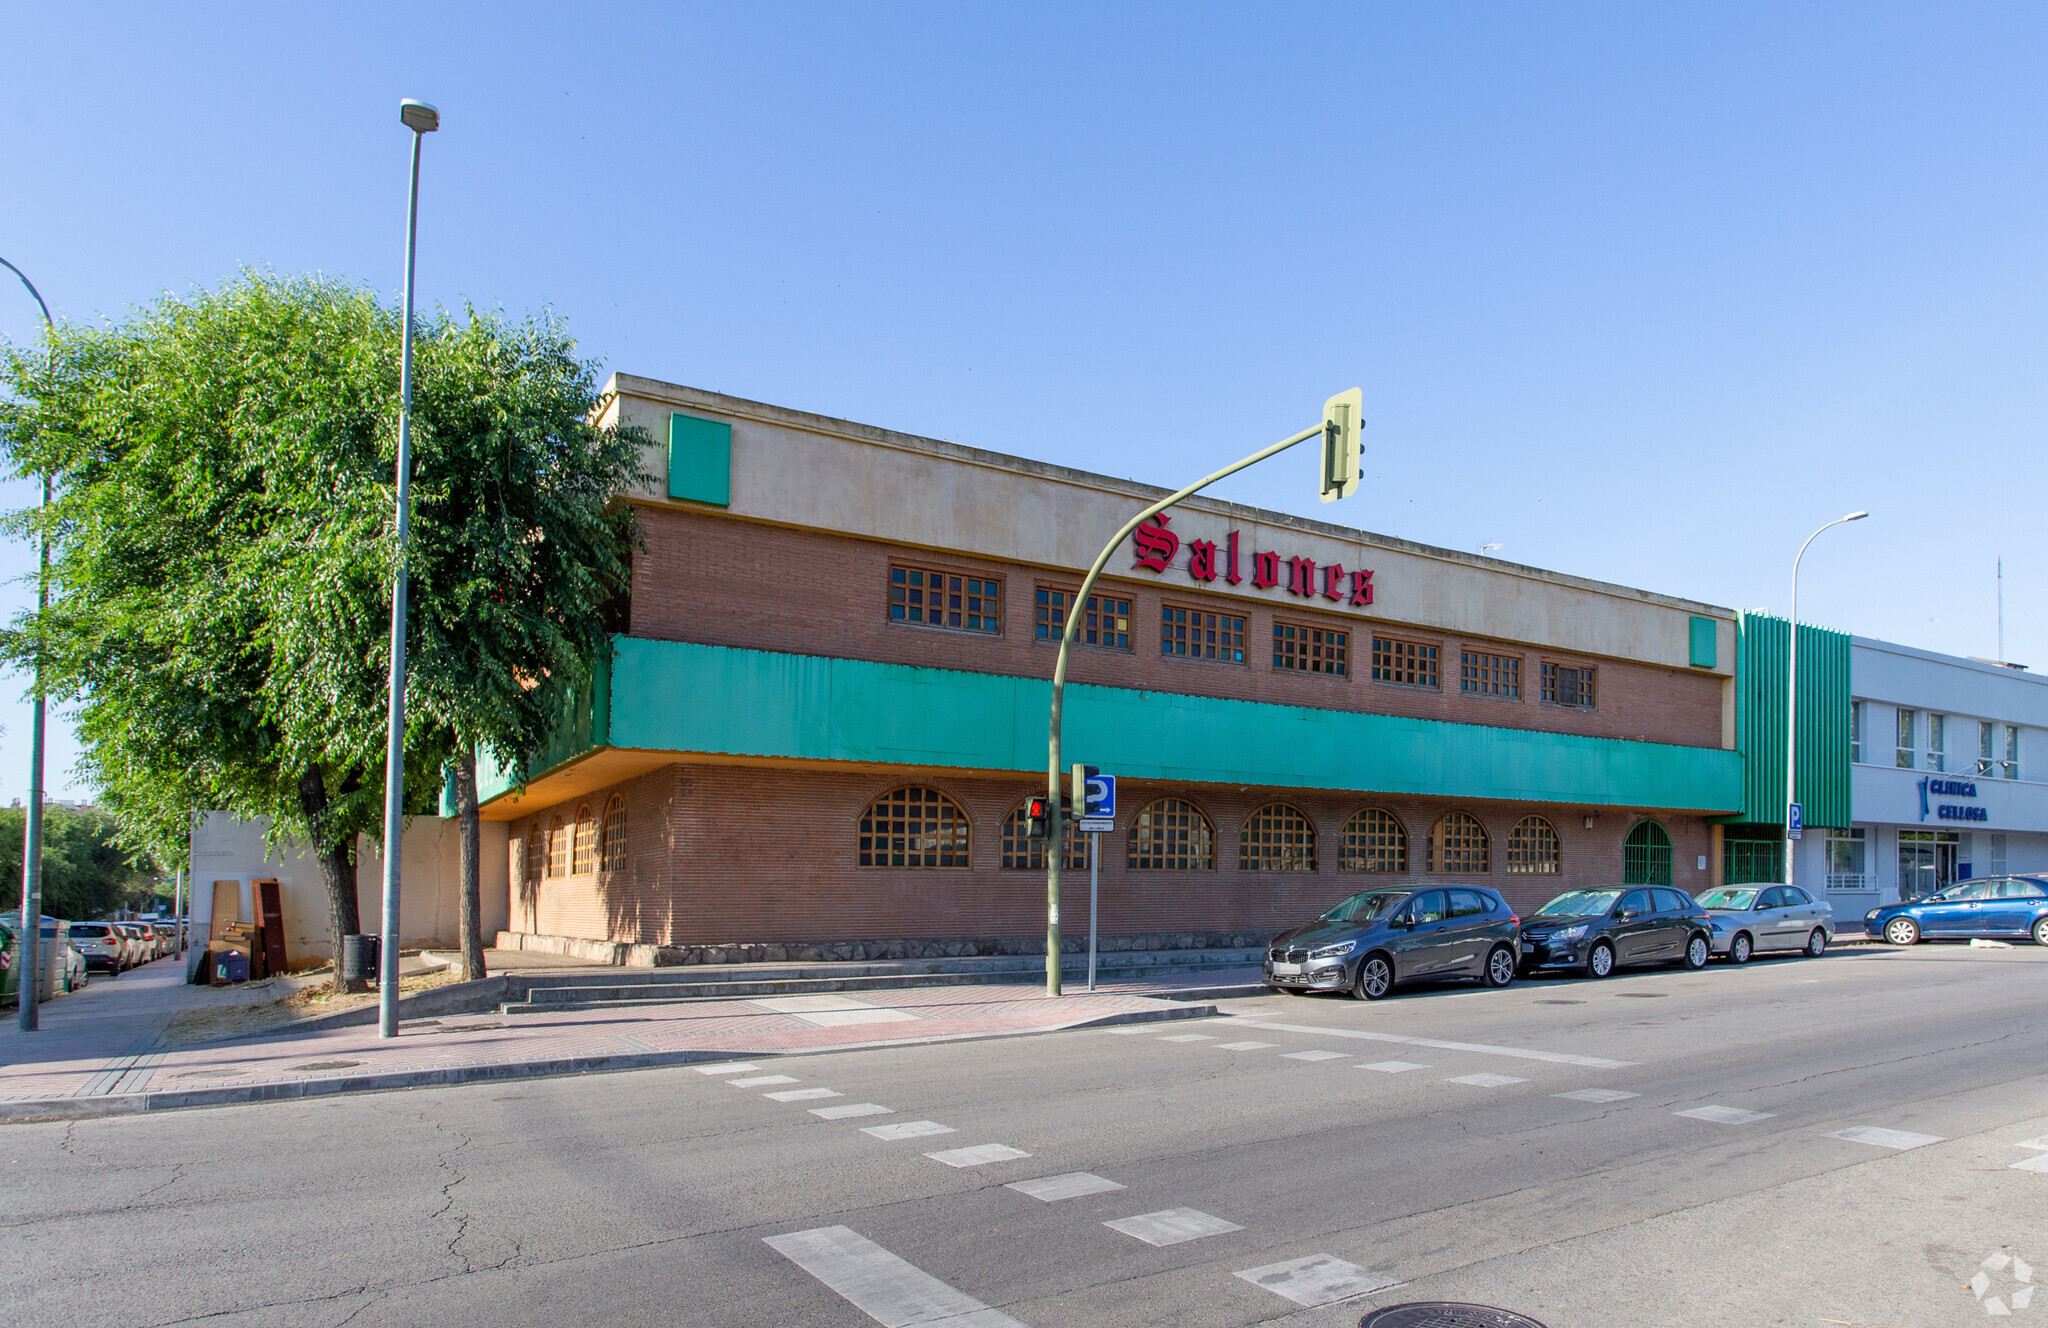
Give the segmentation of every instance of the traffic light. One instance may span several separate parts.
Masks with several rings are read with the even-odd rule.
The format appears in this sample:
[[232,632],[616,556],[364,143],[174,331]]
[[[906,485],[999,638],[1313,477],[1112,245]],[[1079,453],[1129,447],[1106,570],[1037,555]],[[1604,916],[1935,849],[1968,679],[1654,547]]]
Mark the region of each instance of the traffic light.
[[1329,502],[1349,496],[1359,484],[1362,467],[1362,389],[1355,388],[1327,399],[1325,404],[1321,488],[1321,501]]
[[1071,768],[1069,789],[1062,806],[1073,816],[1082,817],[1088,816],[1088,781],[1097,777],[1100,773],[1099,767],[1076,763]]
[[1041,797],[1034,797],[1027,802],[1027,821],[1028,837],[1032,839],[1044,839],[1049,835],[1048,816],[1048,799]]

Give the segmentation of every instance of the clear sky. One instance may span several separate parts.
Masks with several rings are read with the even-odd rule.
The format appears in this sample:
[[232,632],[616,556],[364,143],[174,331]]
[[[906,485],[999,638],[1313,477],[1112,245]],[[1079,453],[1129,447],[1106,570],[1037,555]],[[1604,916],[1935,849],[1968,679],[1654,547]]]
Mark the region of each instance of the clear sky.
[[[2048,668],[2040,507],[2043,489],[2048,8],[2037,4],[655,5],[54,5],[4,2],[0,17],[0,253],[29,272],[62,318],[111,318],[163,291],[220,283],[245,265],[335,273],[395,294],[401,277],[408,95],[439,104],[445,128],[426,142],[418,271],[426,301],[557,310],[603,366],[1162,484],[1176,484],[1315,421],[1324,396],[1357,384],[1366,398],[1368,486],[1338,509],[1318,504],[1306,454],[1237,477],[1224,495],[1376,531],[1736,607],[1786,610],[1792,554],[1814,526],[1858,507],[1874,514],[1817,542],[1802,574],[1802,618],[1958,655],[1995,653],[1994,559],[2004,555],[2006,657]],[[25,789],[27,717],[0,704],[0,801]],[[34,334],[27,295],[0,288],[0,335]],[[74,748],[58,733],[50,782],[63,793]],[[0,574],[31,565],[16,547],[0,551]]]

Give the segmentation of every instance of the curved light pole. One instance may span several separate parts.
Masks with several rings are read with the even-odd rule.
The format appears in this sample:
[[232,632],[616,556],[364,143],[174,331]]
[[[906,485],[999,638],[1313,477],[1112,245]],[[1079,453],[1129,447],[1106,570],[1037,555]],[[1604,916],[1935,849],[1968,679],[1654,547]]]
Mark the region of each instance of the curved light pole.
[[[46,706],[43,683],[40,628],[47,601],[48,536],[45,531],[40,535],[37,614],[38,638],[33,691],[30,786],[26,811],[23,857],[22,928],[18,989],[18,1027],[23,1031],[39,1030],[41,871]],[[45,323],[51,366],[54,373],[57,335],[47,305],[25,273],[3,258],[0,264],[16,275],[37,303]],[[47,508],[52,493],[48,472],[42,478],[41,506]]]
[[1785,882],[1794,884],[1794,862],[1796,841],[1793,837],[1792,807],[1797,803],[1796,776],[1797,659],[1797,591],[1799,566],[1807,549],[1819,535],[1835,526],[1863,519],[1870,514],[1866,511],[1856,511],[1821,526],[1803,543],[1795,559],[1792,578],[1787,700],[1785,820]]
[[418,184],[423,136],[440,128],[437,108],[409,98],[401,102],[401,122],[415,134],[412,150],[405,253],[404,320],[402,331],[401,420],[395,483],[397,561],[394,576],[388,697],[388,721],[379,969],[379,1035],[385,1039],[398,1036],[400,904],[403,804],[407,588],[406,548],[409,531],[409,485],[411,461],[413,310]]

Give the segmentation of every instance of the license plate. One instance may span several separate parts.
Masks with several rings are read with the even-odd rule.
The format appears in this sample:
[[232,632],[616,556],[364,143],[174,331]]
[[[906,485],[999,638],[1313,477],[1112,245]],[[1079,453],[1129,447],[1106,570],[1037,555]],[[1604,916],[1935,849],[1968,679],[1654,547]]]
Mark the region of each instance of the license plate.
[[1303,971],[1303,965],[1296,963],[1275,962],[1272,967],[1275,976],[1299,976]]

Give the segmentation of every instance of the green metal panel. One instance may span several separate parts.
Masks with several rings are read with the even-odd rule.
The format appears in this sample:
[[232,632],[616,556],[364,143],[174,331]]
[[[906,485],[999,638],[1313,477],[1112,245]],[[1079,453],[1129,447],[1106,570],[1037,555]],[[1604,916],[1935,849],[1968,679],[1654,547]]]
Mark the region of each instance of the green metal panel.
[[672,412],[668,456],[668,494],[672,498],[729,506],[730,482],[732,426]]
[[[1093,686],[1068,687],[1064,753],[1131,779],[1336,789],[1430,796],[1731,812],[1741,805],[1741,762],[1734,752]],[[618,637],[610,679],[609,744],[640,750],[1044,773],[1049,684],[1043,680]],[[572,735],[528,768],[536,775],[564,762],[579,740]],[[489,785],[491,797],[510,787],[501,773]],[[580,720],[577,727],[595,735],[604,725]]]
[[1694,667],[1712,669],[1718,666],[1718,624],[1712,619],[1693,615],[1689,621],[1689,664]]
[[[478,794],[480,806],[519,787],[524,780],[610,745],[611,699],[613,660],[609,654],[599,660],[586,681],[571,694],[546,746],[525,764],[525,778],[515,769],[499,764],[487,751],[479,752],[477,766]],[[445,782],[442,795],[442,816],[455,816],[452,770]]]
[[[1850,823],[1849,751],[1850,665],[1849,635],[1803,623],[1799,628],[1798,789],[1807,826],[1844,827]],[[1785,733],[1788,674],[1789,623],[1765,614],[1738,613],[1737,676],[1737,748],[1745,760],[1742,811],[1735,821],[1783,825],[1785,797]]]

